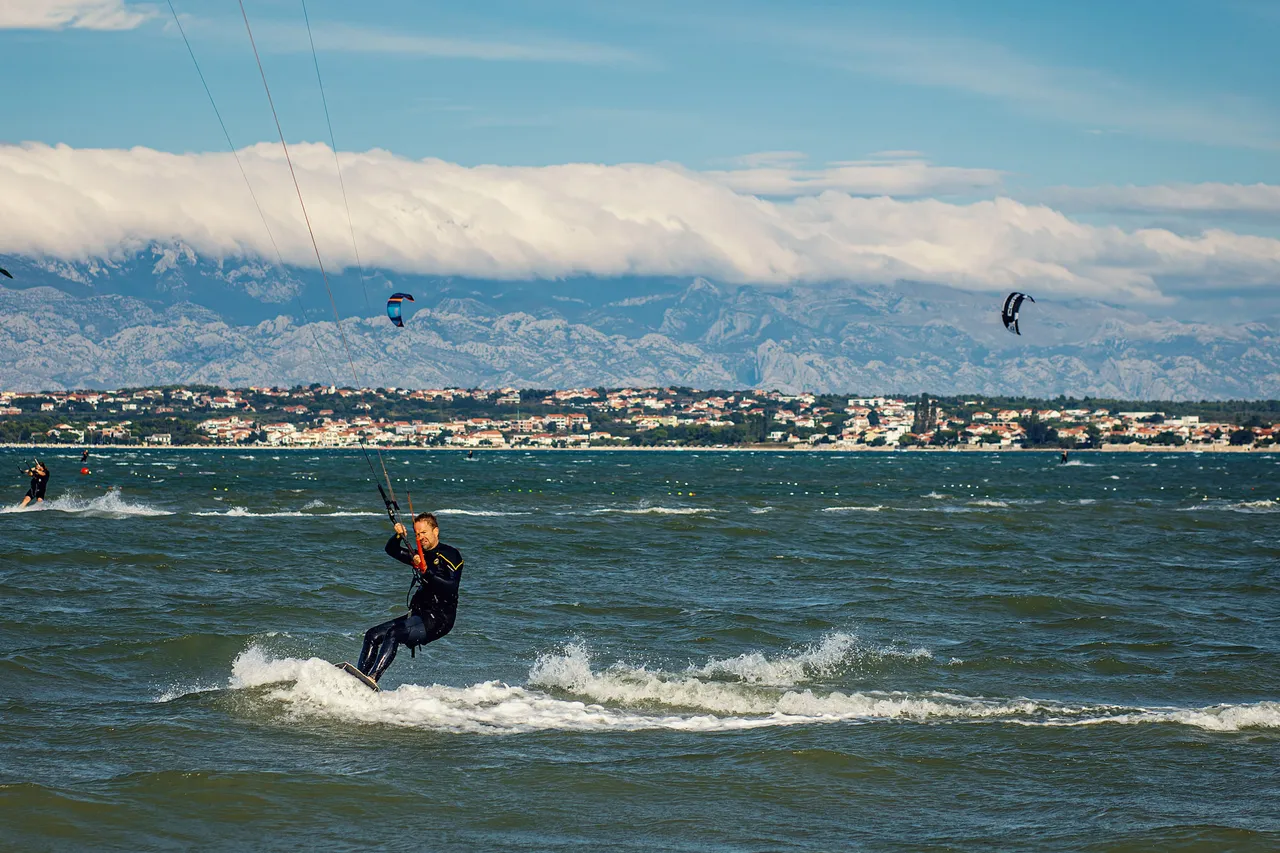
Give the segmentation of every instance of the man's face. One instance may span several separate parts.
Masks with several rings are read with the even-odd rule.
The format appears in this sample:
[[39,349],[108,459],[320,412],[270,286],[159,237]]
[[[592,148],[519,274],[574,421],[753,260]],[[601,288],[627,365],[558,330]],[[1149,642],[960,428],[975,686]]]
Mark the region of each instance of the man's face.
[[439,538],[439,534],[438,529],[430,525],[428,521],[415,522],[414,528],[417,540],[420,543],[424,550],[433,548],[438,544]]

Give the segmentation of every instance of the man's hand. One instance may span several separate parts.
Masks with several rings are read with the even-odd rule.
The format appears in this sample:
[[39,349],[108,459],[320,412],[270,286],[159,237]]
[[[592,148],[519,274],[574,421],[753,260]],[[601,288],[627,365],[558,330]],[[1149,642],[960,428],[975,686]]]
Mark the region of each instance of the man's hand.
[[415,568],[419,570],[424,570],[425,566],[422,556],[415,554],[412,557],[412,563]]
[[406,537],[406,529],[402,523],[395,523],[393,528],[395,533],[402,538]]

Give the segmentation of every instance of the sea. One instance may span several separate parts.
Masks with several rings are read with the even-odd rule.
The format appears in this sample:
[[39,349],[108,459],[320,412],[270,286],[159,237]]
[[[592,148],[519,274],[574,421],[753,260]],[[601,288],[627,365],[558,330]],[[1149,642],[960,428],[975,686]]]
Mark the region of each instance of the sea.
[[[1280,454],[1076,453],[1064,466],[1056,453],[594,452],[420,452],[173,450],[95,451],[82,475],[78,451],[48,451],[50,501],[40,510],[0,513],[0,848],[16,850],[457,850],[608,851],[1277,850],[1280,834]],[[442,538],[465,555],[461,602],[454,632],[412,655],[402,649],[376,694],[332,665],[356,658],[366,628],[404,612],[409,570],[383,554],[390,526],[372,477],[385,464],[401,507],[437,513]],[[0,467],[13,473],[0,498],[17,504],[30,451],[5,450]]]

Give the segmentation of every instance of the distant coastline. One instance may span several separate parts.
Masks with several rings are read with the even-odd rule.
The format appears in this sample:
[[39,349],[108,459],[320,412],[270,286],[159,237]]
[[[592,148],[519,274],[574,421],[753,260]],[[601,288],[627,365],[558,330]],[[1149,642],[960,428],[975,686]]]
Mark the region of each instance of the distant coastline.
[[[949,447],[838,446],[796,444],[792,445],[678,446],[586,446],[565,448],[529,446],[501,447],[477,447],[405,445],[367,446],[370,450],[420,452],[449,454],[518,452],[522,453],[607,452],[678,453],[701,452],[848,453],[906,453],[932,455],[944,455],[950,453],[986,453],[993,454],[1028,453],[1061,454],[1063,449],[1050,447],[1026,448],[1015,446],[965,445]],[[106,444],[0,443],[0,449],[81,451],[88,446],[94,453],[100,450],[233,452],[268,454],[322,451],[360,451],[360,446],[340,445],[295,446],[247,445],[180,445]],[[1161,453],[1243,453],[1262,454],[1280,452],[1280,445],[1258,446],[1188,445],[1177,446],[1130,444],[1108,444],[1098,448],[1070,448],[1069,455],[1138,452]]]

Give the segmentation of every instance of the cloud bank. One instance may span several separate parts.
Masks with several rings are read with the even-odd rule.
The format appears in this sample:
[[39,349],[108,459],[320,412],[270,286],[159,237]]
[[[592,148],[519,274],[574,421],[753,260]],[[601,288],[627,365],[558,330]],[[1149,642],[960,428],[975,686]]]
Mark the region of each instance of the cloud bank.
[[156,15],[151,8],[126,3],[121,0],[6,0],[0,3],[0,29],[32,29],[55,30],[69,28],[100,30],[132,30]]
[[1280,186],[1259,183],[1250,185],[1217,183],[1200,183],[1147,186],[1060,187],[1045,192],[1046,201],[1071,209],[1164,214],[1226,214],[1265,217],[1280,217]]
[[[724,281],[767,284],[847,280],[881,283],[919,279],[972,290],[1035,289],[1035,293],[1096,297],[1118,302],[1161,301],[1163,281],[1200,282],[1205,289],[1259,287],[1280,282],[1280,240],[1214,229],[1188,236],[1161,229],[1125,229],[1081,223],[1052,208],[1003,198],[960,204],[931,199],[859,197],[831,190],[786,201],[764,199],[726,185],[725,176],[695,172],[674,164],[566,165],[544,167],[462,166],[437,160],[412,160],[375,150],[340,154],[360,251],[365,264],[404,272],[516,279],[572,276],[704,275]],[[0,148],[0,252],[74,260],[120,257],[157,242],[181,242],[211,257],[275,258],[271,245],[230,153],[171,154],[148,149],[80,149],[31,143]],[[306,267],[315,262],[280,147],[263,142],[239,152],[286,262]],[[354,253],[330,150],[321,144],[291,147],[316,235],[329,266],[354,266]]]
[[883,152],[874,159],[830,162],[817,169],[800,167],[805,157],[798,152],[763,152],[736,158],[743,168],[702,173],[741,193],[781,197],[817,194],[829,190],[859,195],[921,196],[930,195],[949,195],[989,191],[1001,186],[1002,172],[991,169],[936,166],[921,158],[918,152]]

